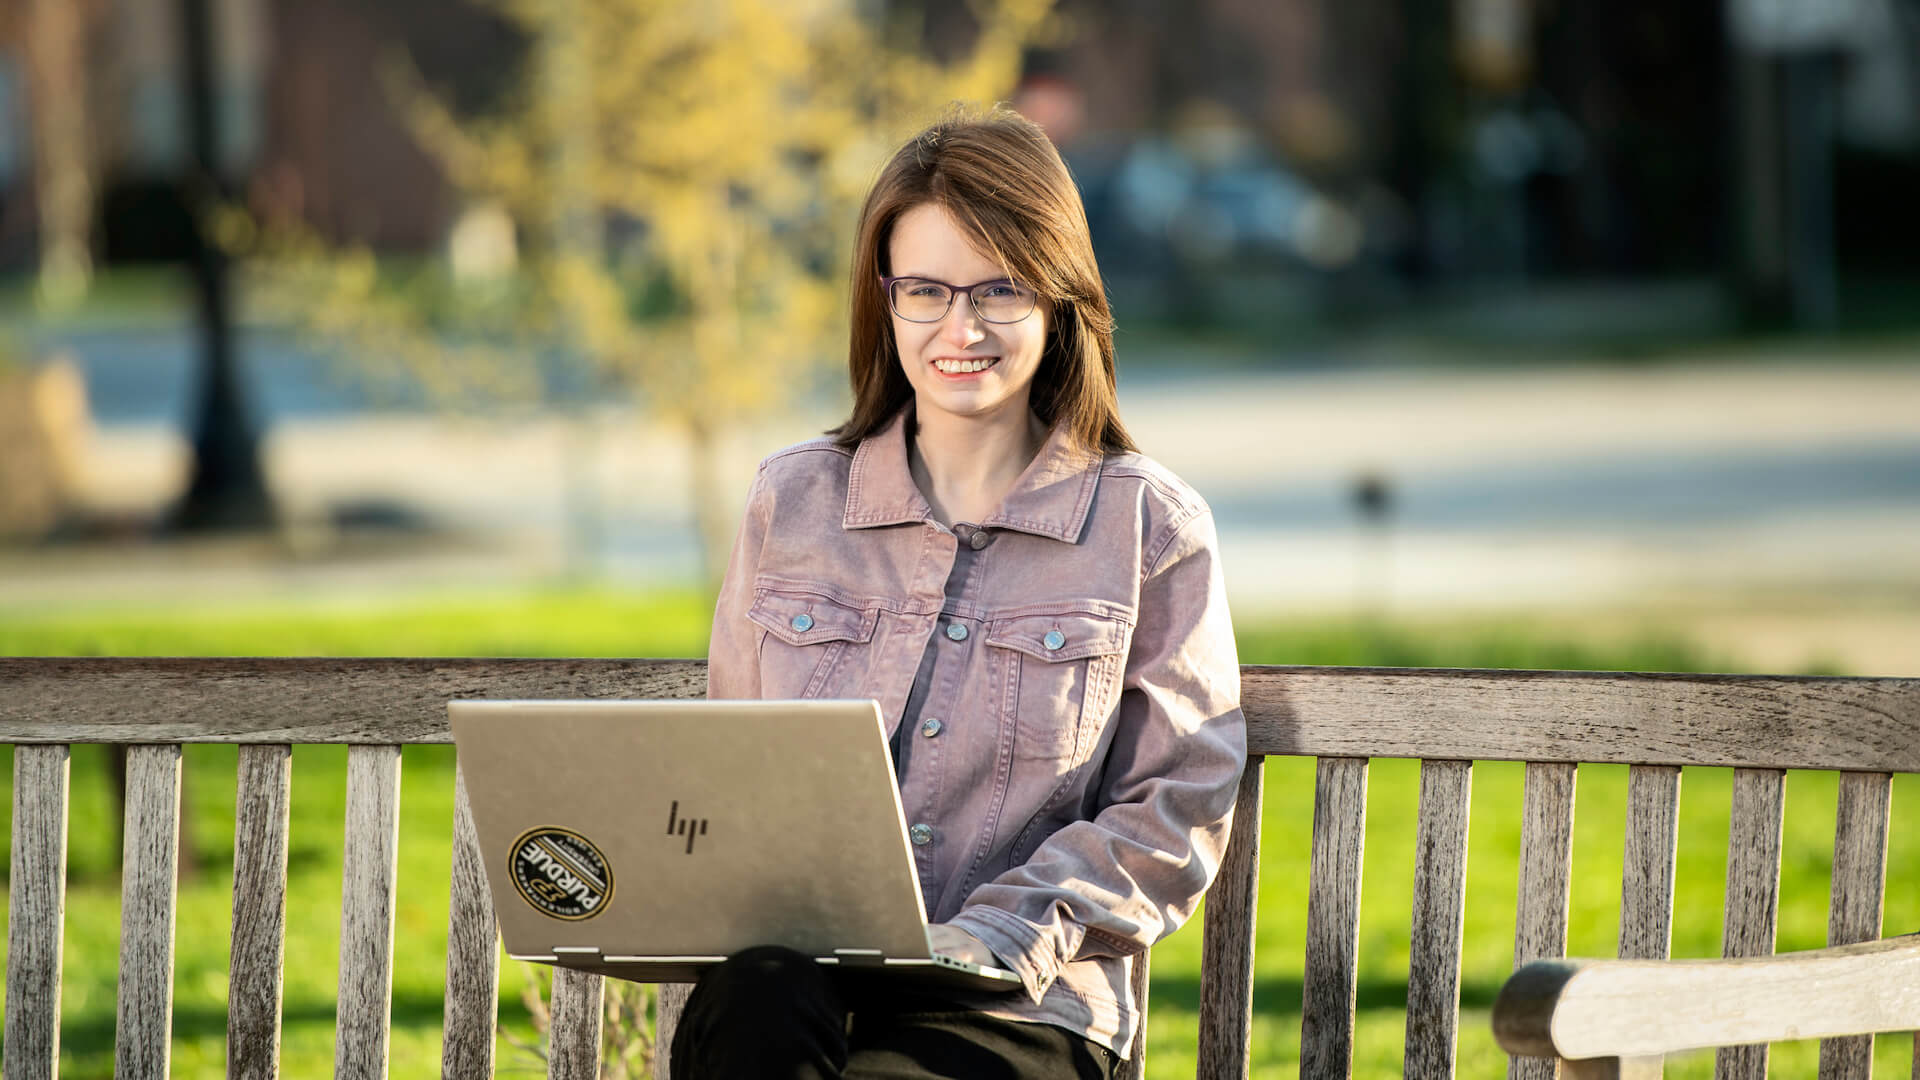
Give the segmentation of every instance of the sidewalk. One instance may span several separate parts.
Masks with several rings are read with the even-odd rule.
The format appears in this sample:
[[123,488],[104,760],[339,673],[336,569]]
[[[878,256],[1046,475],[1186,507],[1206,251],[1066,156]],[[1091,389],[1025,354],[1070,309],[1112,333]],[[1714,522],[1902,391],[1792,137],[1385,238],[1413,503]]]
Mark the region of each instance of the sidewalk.
[[[1122,409],[1140,445],[1199,489],[1215,508],[1235,611],[1243,617],[1328,613],[1565,612],[1600,621],[1660,617],[1720,639],[1738,637],[1772,668],[1798,667],[1822,647],[1845,653],[1853,670],[1920,672],[1920,364],[1780,365],[1705,363],[1644,369],[1378,370],[1313,374],[1150,374],[1122,381]],[[407,413],[282,421],[266,443],[266,469],[285,515],[311,524],[342,504],[406,509],[436,524],[438,532],[344,543],[314,523],[291,531],[291,542],[0,552],[0,612],[74,604],[170,604],[188,596],[294,596],[529,583],[595,567],[619,583],[686,583],[698,575],[681,439],[613,410],[584,425],[547,418],[500,426]],[[177,433],[157,426],[113,426],[98,432],[89,456],[87,500],[105,512],[149,512],[181,484],[185,453]],[[721,477],[742,498],[758,458],[837,422],[840,408],[830,401],[729,434]],[[1352,488],[1363,474],[1383,479],[1393,500],[1383,525],[1367,526],[1353,509]]]

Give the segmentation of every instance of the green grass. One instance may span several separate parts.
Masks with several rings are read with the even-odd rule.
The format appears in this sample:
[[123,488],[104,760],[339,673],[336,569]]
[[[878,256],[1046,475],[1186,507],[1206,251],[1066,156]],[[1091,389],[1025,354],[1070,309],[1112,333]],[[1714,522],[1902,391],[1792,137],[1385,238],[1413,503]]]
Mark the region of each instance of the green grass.
[[[635,595],[579,590],[266,607],[219,606],[180,611],[0,615],[0,655],[701,655],[708,601],[692,593]],[[1527,621],[1492,619],[1402,623],[1358,621],[1276,623],[1241,628],[1245,662],[1659,670],[1727,669],[1733,664],[1657,634],[1607,645],[1552,638]],[[332,1066],[346,755],[341,747],[299,747],[294,754],[282,1075],[325,1075]],[[411,747],[404,753],[391,1071],[395,1077],[430,1075],[437,1070],[442,1016],[453,761],[448,747]],[[73,755],[60,1070],[70,1078],[107,1077],[112,1071],[119,923],[118,850],[104,749],[81,745]],[[185,798],[198,871],[182,885],[177,919],[173,1063],[177,1077],[219,1076],[223,1066],[235,750],[192,745],[185,754]],[[1398,1077],[1401,1067],[1419,763],[1385,759],[1371,765],[1362,913],[1355,1076]],[[1267,767],[1254,1032],[1255,1075],[1277,1077],[1296,1073],[1313,763],[1274,758]],[[1475,766],[1459,1042],[1459,1076],[1503,1076],[1505,1064],[1486,1023],[1493,997],[1511,965],[1523,766],[1485,761]],[[1689,769],[1684,773],[1674,941],[1676,956],[1713,956],[1719,951],[1731,777],[1727,770]],[[1580,771],[1569,951],[1577,955],[1612,955],[1618,915],[1625,769],[1590,765]],[[1834,774],[1806,773],[1789,778],[1779,946],[1790,950],[1824,944],[1835,795]],[[1193,1076],[1201,934],[1195,925],[1156,948],[1149,1039],[1150,1077]],[[1889,933],[1920,930],[1920,829],[1910,828],[1920,777],[1896,779],[1885,923]],[[519,998],[526,974],[507,963],[501,989],[502,1033],[531,1041],[531,1022]],[[1776,1047],[1774,1075],[1811,1075],[1817,1055],[1815,1043]],[[1909,1039],[1880,1039],[1880,1075],[1905,1075]],[[535,1059],[501,1039],[500,1069],[539,1073]],[[1671,1064],[1669,1077],[1710,1076],[1711,1054]]]

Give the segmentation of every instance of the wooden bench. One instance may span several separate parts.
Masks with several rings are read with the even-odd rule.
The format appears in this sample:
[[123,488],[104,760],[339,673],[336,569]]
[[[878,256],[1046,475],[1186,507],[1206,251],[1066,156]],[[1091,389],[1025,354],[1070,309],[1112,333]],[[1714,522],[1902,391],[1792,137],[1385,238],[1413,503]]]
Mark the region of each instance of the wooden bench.
[[[1243,686],[1253,760],[1242,781],[1233,842],[1206,905],[1197,1075],[1206,1079],[1247,1075],[1264,756],[1318,758],[1304,978],[1301,1076],[1344,1077],[1352,1072],[1362,854],[1369,758],[1421,760],[1405,1053],[1407,1077],[1451,1077],[1458,1020],[1468,811],[1474,760],[1527,761],[1515,953],[1517,964],[1561,956],[1566,944],[1576,764],[1593,762],[1631,765],[1619,955],[1633,959],[1666,957],[1672,916],[1680,767],[1734,767],[1725,953],[1736,958],[1772,953],[1779,878],[1784,769],[1840,770],[1830,940],[1840,946],[1879,938],[1893,772],[1920,772],[1920,680],[1247,667]],[[163,1077],[168,1067],[181,743],[239,743],[228,1075],[277,1075],[292,744],[349,744],[336,1075],[385,1076],[391,993],[400,755],[404,745],[448,742],[444,702],[463,697],[676,697],[702,694],[705,668],[698,661],[0,659],[0,740],[16,746],[4,1070],[10,1080],[56,1075],[70,743],[128,744],[117,1075]],[[1616,964],[1525,967],[1504,993],[1496,1023],[1510,1050],[1594,1057],[1561,1075],[1658,1075],[1657,1047],[1593,1021],[1594,1002],[1645,976]],[[499,950],[463,788],[456,793],[443,1067],[446,1077],[492,1076]],[[1920,965],[1920,945],[1897,940],[1837,957],[1785,958],[1708,977],[1723,1006],[1802,993],[1807,962],[1850,965],[1839,978],[1897,980]],[[565,972],[555,979],[549,1076],[592,1077],[598,1064],[601,980]],[[1822,1077],[1868,1077],[1871,1038],[1833,1038],[1823,1048]],[[1895,993],[1886,1008],[1821,1032],[1920,1027],[1920,997]],[[1802,1030],[1771,1005],[1752,1010],[1763,1024],[1727,1027],[1743,1043],[1793,1038]],[[1764,1076],[1763,1045],[1723,1052],[1722,1076]],[[1514,1057],[1511,1076],[1551,1077],[1551,1058]],[[1675,961],[1680,999],[1699,999],[1701,976]],[[666,993],[662,1011],[670,1024],[680,995]]]

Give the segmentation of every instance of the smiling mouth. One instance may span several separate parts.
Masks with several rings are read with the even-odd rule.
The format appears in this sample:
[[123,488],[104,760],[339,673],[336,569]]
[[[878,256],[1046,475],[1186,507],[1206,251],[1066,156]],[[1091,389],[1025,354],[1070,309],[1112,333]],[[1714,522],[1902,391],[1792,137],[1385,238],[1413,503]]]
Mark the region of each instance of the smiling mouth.
[[942,373],[952,375],[973,373],[983,371],[999,363],[999,357],[983,357],[981,358],[943,358],[932,361],[932,365]]

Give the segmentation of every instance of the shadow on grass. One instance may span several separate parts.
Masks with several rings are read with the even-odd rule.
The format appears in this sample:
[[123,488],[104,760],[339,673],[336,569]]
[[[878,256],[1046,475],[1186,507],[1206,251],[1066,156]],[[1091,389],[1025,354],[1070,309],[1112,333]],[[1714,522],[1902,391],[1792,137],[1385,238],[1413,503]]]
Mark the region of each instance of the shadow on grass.
[[[439,1028],[444,1022],[445,997],[440,992],[395,992],[391,1007],[391,1028]],[[113,1052],[116,1036],[116,1019],[113,1011],[94,1012],[61,1027],[61,1046],[82,1053],[94,1051]],[[175,1005],[171,1023],[172,1038],[194,1040],[224,1036],[228,1028],[228,1014],[224,1005]],[[282,1029],[306,1025],[323,1025],[333,1029],[337,1024],[337,1004],[331,999],[307,999],[285,1003],[282,1012]],[[515,1012],[524,1017],[524,1007],[502,1000],[502,1020],[511,1020]]]
[[[1298,976],[1255,978],[1253,1008],[1256,1013],[1299,1013],[1303,997],[1303,980]],[[1154,972],[1148,1011],[1164,1007],[1198,1013],[1202,980],[1196,975],[1164,975]],[[1405,981],[1381,978],[1359,980],[1355,999],[1357,1010],[1404,1010],[1407,1002],[1407,985]],[[1499,992],[1501,983],[1485,980],[1463,980],[1460,992],[1460,1008],[1491,1008]]]

